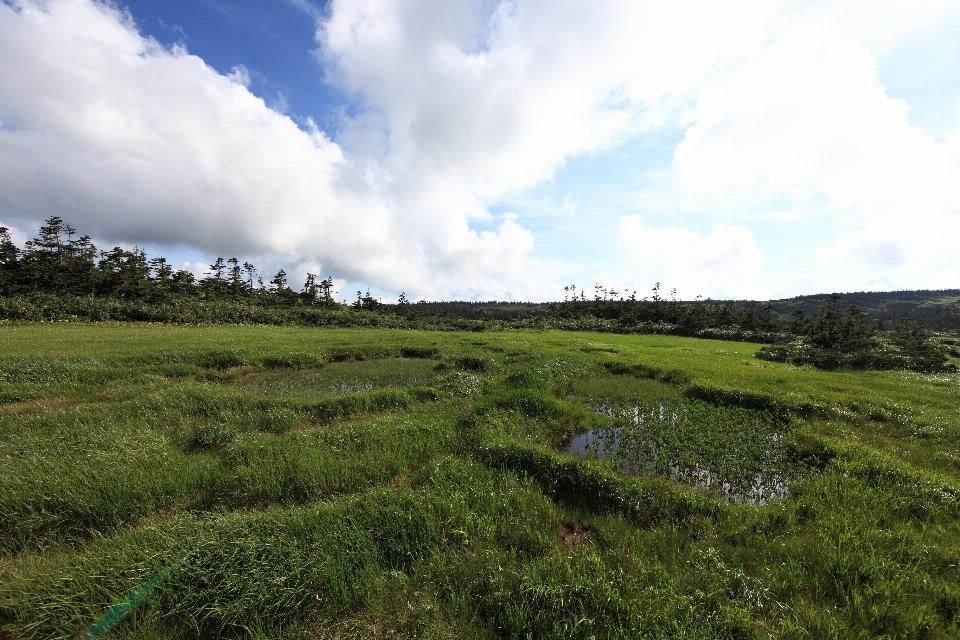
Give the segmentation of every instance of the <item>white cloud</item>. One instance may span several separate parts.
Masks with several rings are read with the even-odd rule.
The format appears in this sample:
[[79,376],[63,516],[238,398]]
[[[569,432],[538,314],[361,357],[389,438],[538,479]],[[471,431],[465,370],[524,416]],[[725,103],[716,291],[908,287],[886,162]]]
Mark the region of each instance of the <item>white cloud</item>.
[[248,71],[244,65],[236,65],[231,68],[231,73],[226,75],[229,79],[245,87],[249,87],[250,83],[250,76]]
[[111,242],[130,240],[161,245],[185,244],[213,254],[263,258],[269,268],[304,261],[321,263],[326,273],[394,289],[447,295],[511,289],[520,294],[532,237],[515,222],[504,223],[496,232],[475,233],[465,222],[477,202],[456,183],[433,182],[412,195],[380,192],[361,179],[339,146],[315,128],[305,132],[247,90],[248,75],[241,65],[224,77],[181,48],[166,49],[137,33],[131,17],[110,6],[84,0],[24,0],[0,5],[0,217],[32,226],[49,215],[61,215],[76,227]]
[[960,158],[957,132],[940,143],[908,120],[908,103],[888,97],[877,73],[877,58],[913,30],[929,27],[951,7],[949,3],[904,4],[888,3],[879,8],[869,5],[804,5],[760,55],[699,96],[689,129],[674,156],[675,183],[702,207],[739,205],[745,209],[773,198],[785,198],[796,204],[790,210],[828,212],[833,239],[812,252],[809,268],[829,271],[834,288],[924,287],[939,269],[952,263],[950,240],[960,229]]
[[[131,17],[95,0],[10,0],[0,5],[0,219],[29,226],[54,213],[104,240],[189,246],[208,253],[266,260],[266,268],[313,269],[414,297],[536,298],[554,295],[560,275],[530,258],[535,236],[523,227],[524,213],[495,222],[487,209],[500,198],[548,180],[569,157],[608,148],[651,128],[689,125],[668,179],[639,197],[645,211],[734,214],[706,236],[682,227],[647,228],[637,215],[625,218],[620,233],[640,266],[660,271],[686,292],[738,295],[771,290],[772,275],[760,276],[765,259],[752,232],[734,222],[773,209],[764,221],[801,230],[815,200],[818,220],[834,214],[829,240],[810,257],[815,276],[788,275],[781,282],[911,283],[949,268],[949,237],[955,237],[960,192],[960,131],[938,142],[910,124],[907,103],[888,98],[876,72],[877,59],[904,38],[937,23],[951,2],[717,2],[628,3],[603,0],[589,4],[551,0],[333,0],[321,15],[309,1],[288,0],[318,20],[316,58],[350,102],[335,142],[308,120],[302,129],[283,113],[282,95],[269,106],[248,91],[249,75],[241,65],[222,76],[182,48],[167,49],[139,35]],[[590,204],[576,196],[556,215],[586,221]]]
[[938,271],[930,283],[929,289],[956,289],[960,288],[960,267],[947,267]]
[[[335,0],[318,33],[318,57],[327,65],[331,80],[367,107],[360,116],[347,121],[343,140],[353,154],[364,157],[383,172],[382,180],[419,185],[428,176],[443,176],[482,201],[494,200],[508,190],[524,188],[546,178],[568,156],[612,144],[637,131],[662,122],[666,108],[696,87],[720,61],[741,57],[759,46],[767,31],[765,18],[776,11],[775,4],[741,3],[727,7],[686,1],[665,5],[615,2],[581,3],[534,0],[492,3],[480,0],[453,3],[442,0]],[[714,27],[721,14],[733,28],[720,30]]]
[[[329,74],[361,107],[360,115],[345,122],[340,145],[315,128],[305,132],[248,91],[249,75],[241,65],[222,77],[180,46],[169,50],[139,35],[130,16],[93,0],[13,0],[0,8],[0,214],[32,224],[52,213],[62,214],[76,226],[108,239],[186,245],[212,253],[275,257],[277,261],[318,262],[338,276],[425,295],[531,296],[554,283],[533,284],[539,266],[528,259],[534,238],[514,220],[505,220],[495,232],[475,232],[468,221],[490,219],[485,206],[508,191],[525,188],[547,177],[566,157],[613,143],[661,120],[672,98],[689,92],[722,59],[734,59],[762,43],[766,4],[717,9],[682,2],[668,7],[607,2],[595,5],[538,1],[448,3],[437,0],[334,2],[319,27],[319,55]],[[715,30],[716,15],[737,12],[737,30]],[[692,49],[670,35],[680,28],[700,45]]]
[[766,258],[761,252],[751,231],[740,225],[728,226],[718,222],[706,237],[698,232],[678,226],[656,229],[645,227],[639,214],[622,219],[616,242],[626,250],[628,258],[640,271],[649,285],[658,280],[666,287],[675,288],[693,295],[717,296],[722,295],[744,298],[757,295],[757,281]]

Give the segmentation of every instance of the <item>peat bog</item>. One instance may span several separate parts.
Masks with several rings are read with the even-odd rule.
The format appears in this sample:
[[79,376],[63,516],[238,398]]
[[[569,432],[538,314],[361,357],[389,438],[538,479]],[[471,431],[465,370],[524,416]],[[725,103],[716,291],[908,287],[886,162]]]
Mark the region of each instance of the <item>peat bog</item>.
[[106,611],[160,574],[165,577],[102,637],[117,638],[422,638],[757,638],[960,637],[960,373],[824,370],[755,358],[760,345],[670,336],[547,331],[454,332],[273,326],[7,323],[0,333],[0,638],[77,638]]

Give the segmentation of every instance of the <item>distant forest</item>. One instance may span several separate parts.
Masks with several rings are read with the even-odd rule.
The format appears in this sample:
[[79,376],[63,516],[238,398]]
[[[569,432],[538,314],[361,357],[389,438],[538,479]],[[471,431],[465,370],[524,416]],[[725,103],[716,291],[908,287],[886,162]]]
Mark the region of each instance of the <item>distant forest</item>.
[[149,257],[141,249],[98,249],[88,235],[82,235],[56,215],[40,227],[36,237],[18,248],[5,227],[0,227],[0,319],[33,321],[128,320],[196,324],[208,323],[299,324],[322,326],[377,326],[478,331],[523,328],[605,331],[623,333],[656,333],[785,344],[800,340],[804,349],[780,349],[766,354],[767,358],[795,359],[811,349],[826,349],[824,363],[842,366],[853,361],[829,355],[835,351],[864,351],[882,334],[898,335],[901,346],[931,331],[960,334],[960,290],[827,294],[772,301],[679,301],[675,290],[664,294],[659,283],[646,295],[598,285],[588,289],[566,286],[564,300],[548,303],[496,302],[410,302],[402,292],[396,304],[385,304],[370,294],[357,291],[352,303],[337,302],[332,278],[308,273],[304,283],[295,289],[284,270],[265,277],[248,260],[217,258],[202,279],[185,270],[175,270],[163,256]]

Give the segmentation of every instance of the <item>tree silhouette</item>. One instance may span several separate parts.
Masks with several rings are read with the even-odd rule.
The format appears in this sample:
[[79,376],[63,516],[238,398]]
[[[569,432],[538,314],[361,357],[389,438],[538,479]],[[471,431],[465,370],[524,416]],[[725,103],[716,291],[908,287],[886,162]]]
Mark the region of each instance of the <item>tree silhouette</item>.
[[12,241],[9,231],[7,227],[0,226],[0,295],[9,295],[15,291],[19,266],[18,261],[20,250]]

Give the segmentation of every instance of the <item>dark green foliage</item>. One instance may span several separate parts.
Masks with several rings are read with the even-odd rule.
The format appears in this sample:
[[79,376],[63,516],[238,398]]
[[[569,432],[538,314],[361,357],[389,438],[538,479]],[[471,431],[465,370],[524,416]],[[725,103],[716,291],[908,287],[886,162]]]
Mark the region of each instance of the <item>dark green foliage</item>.
[[[54,318],[48,309],[38,317],[31,318],[27,309],[2,315],[7,318],[52,319],[70,315],[95,320],[113,319],[182,322],[211,321],[210,315],[192,320],[182,314],[159,318],[156,311],[144,309],[142,305],[176,305],[180,296],[207,301],[222,300],[254,302],[271,307],[296,305],[328,307],[342,307],[333,301],[332,277],[316,282],[316,276],[310,274],[301,294],[294,293],[288,285],[286,273],[281,269],[265,289],[253,265],[235,258],[217,258],[199,284],[191,272],[180,270],[175,272],[164,257],[148,258],[142,250],[129,251],[116,247],[108,251],[97,250],[88,236],[76,237],[77,231],[54,215],[41,227],[37,237],[27,243],[22,251],[13,244],[7,228],[0,228],[0,297],[36,293],[57,293],[62,298],[55,302]],[[105,297],[128,302],[107,310],[102,305],[88,305],[85,310],[79,310],[73,296],[94,298]],[[227,321],[222,316],[213,321]]]
[[547,387],[548,378],[541,372],[536,370],[526,369],[515,371],[508,374],[504,380],[504,385],[508,388],[524,388],[539,389]]
[[365,295],[361,295],[361,291],[357,291],[357,297],[352,306],[355,310],[363,310],[376,311],[380,309],[382,305],[379,300],[371,296],[369,289],[368,289]]
[[520,388],[506,390],[491,397],[488,401],[490,405],[498,408],[510,410],[517,410],[531,417],[537,417],[557,419],[563,416],[567,410],[564,404],[546,393],[534,389]]
[[347,349],[339,349],[331,351],[327,356],[327,362],[333,362],[362,361],[367,360],[394,357],[398,353],[392,349],[372,345],[367,347]]
[[431,359],[439,357],[440,351],[437,347],[433,347],[405,346],[400,348],[400,355],[405,358],[414,358]]
[[697,383],[689,385],[683,392],[690,398],[704,401],[719,406],[727,406],[740,407],[757,411],[767,412],[784,422],[788,417],[791,407],[781,401],[766,394],[734,389],[726,389]]
[[671,384],[686,384],[690,382],[690,378],[688,374],[682,371],[676,370],[665,370],[637,363],[633,363],[629,364],[620,362],[604,362],[600,365],[611,373],[617,375],[630,375],[642,378],[651,378]]
[[9,231],[7,227],[0,226],[0,296],[4,296],[11,295],[15,290],[16,284],[18,280],[20,266],[18,262],[20,251],[12,241]]
[[263,357],[261,360],[262,365],[266,367],[270,367],[300,369],[321,367],[326,362],[324,359],[313,354],[305,353],[280,353]]
[[468,355],[454,357],[453,361],[458,368],[478,372],[483,372],[487,370],[490,364],[488,360],[480,356]]
[[754,355],[758,358],[774,362],[787,362],[797,365],[809,365],[822,369],[839,369],[843,368],[888,370],[893,369],[903,369],[924,372],[951,372],[956,370],[956,366],[948,360],[948,350],[924,334],[907,336],[895,334],[891,336],[874,336],[866,342],[847,350],[817,347],[801,337],[786,343],[763,347]]
[[886,335],[878,334],[867,314],[854,304],[844,313],[839,307],[839,294],[832,294],[819,312],[809,321],[802,312],[796,313],[793,328],[795,337],[761,349],[756,353],[756,357],[774,362],[788,362],[798,365],[810,365],[824,369],[852,368],[867,369],[904,369],[927,372],[956,370],[956,366],[949,362],[947,349],[935,342],[915,324],[901,322],[893,332]]
[[189,443],[189,450],[194,451],[203,451],[222,447],[233,441],[237,435],[236,426],[225,422],[214,422],[199,425],[194,431]]
[[793,432],[784,441],[786,457],[799,466],[819,471],[823,471],[836,455],[829,445],[819,438],[803,432]]
[[137,299],[143,297],[149,284],[149,275],[150,271],[146,257],[143,251],[137,250],[131,252],[117,247],[109,251],[103,252],[97,265],[98,293],[124,299]]

